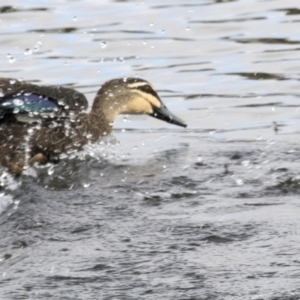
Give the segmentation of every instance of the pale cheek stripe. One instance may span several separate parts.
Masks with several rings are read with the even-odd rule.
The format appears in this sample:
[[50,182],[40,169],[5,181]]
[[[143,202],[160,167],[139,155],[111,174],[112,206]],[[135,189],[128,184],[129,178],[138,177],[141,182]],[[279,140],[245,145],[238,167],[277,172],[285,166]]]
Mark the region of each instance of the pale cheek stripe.
[[148,85],[152,88],[153,88],[149,83],[145,82],[135,82],[137,83],[128,84],[128,87],[131,88],[137,88],[142,86],[146,86]]
[[128,84],[128,87],[133,89],[136,88],[144,86],[150,86],[155,92],[155,89],[150,83],[146,82],[135,82],[137,83]]
[[161,108],[161,103],[157,98],[150,94],[137,90],[135,92],[137,93],[143,98],[148,101],[154,106],[159,108],[160,106]]

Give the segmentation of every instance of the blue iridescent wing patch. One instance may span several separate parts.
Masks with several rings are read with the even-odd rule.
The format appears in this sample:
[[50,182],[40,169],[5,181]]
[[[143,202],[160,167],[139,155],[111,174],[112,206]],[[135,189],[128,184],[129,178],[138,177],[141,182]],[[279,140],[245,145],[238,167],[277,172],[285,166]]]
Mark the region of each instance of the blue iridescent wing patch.
[[5,111],[12,111],[15,113],[46,113],[58,111],[60,107],[57,104],[47,97],[36,94],[28,94],[23,94],[13,95],[0,99],[0,110]]

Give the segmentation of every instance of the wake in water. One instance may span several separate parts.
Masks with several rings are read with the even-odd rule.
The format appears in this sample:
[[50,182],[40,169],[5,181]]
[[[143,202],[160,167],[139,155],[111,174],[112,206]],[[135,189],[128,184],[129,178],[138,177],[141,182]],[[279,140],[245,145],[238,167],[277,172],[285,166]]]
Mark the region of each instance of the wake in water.
[[15,177],[2,167],[0,170],[0,214],[16,201],[13,200],[19,198],[23,193],[21,190],[22,186],[26,185],[37,184],[43,188],[56,190],[65,189],[85,188],[89,186],[89,173],[92,168],[98,168],[102,169],[109,163],[107,162],[116,158],[116,147],[118,144],[114,136],[102,138],[98,143],[85,145],[82,151],[65,154],[60,155],[57,161],[41,165],[35,164],[33,168],[27,164],[22,176],[18,178]]

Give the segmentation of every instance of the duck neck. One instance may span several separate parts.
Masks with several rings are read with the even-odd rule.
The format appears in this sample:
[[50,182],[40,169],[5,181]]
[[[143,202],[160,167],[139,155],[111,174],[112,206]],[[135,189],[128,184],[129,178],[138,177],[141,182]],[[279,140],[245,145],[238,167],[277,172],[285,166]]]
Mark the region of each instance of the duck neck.
[[89,122],[88,131],[92,136],[92,140],[95,141],[99,140],[100,137],[103,136],[109,135],[112,131],[112,125],[111,123],[105,116],[101,111],[93,110],[92,108],[92,111],[88,114],[88,118]]
[[122,106],[120,105],[126,98],[127,97],[122,94],[115,94],[113,95],[106,92],[104,92],[100,90],[94,100],[91,113],[94,112],[97,114],[102,114],[106,119],[109,123],[113,123],[118,115],[120,114],[122,110]]

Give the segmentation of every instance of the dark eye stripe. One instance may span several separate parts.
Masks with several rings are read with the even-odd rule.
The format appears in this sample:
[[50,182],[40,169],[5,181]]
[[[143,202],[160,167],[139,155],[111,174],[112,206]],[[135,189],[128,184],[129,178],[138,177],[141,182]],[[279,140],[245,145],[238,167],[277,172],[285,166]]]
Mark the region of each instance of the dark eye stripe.
[[139,86],[134,89],[136,89],[148,94],[150,94],[155,97],[158,98],[159,98],[157,93],[148,85],[142,85],[144,86]]

